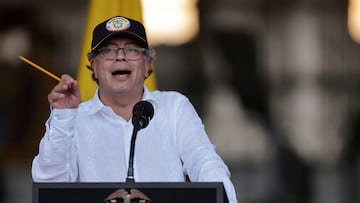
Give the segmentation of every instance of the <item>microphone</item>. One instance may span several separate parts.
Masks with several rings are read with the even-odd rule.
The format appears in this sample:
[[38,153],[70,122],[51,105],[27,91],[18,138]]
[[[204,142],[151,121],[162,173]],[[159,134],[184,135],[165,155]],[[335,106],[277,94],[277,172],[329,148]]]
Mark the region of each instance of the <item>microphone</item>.
[[141,101],[137,103],[136,103],[133,109],[133,113],[132,122],[137,131],[146,127],[151,119],[152,119],[154,112],[154,111],[153,107],[151,103],[147,101]]
[[133,108],[133,112],[132,123],[134,127],[133,129],[130,148],[129,163],[128,172],[126,180],[126,182],[134,182],[134,170],[133,166],[134,158],[135,143],[137,134],[138,131],[148,126],[149,122],[152,118],[154,113],[154,109],[152,104],[150,102],[146,101],[141,101],[137,103],[136,103],[134,107]]

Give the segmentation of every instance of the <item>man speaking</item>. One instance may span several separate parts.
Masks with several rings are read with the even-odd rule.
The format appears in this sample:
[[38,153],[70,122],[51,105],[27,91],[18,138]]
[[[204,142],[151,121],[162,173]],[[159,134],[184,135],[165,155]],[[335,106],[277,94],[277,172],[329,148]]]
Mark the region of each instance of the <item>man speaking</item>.
[[[226,165],[216,152],[206,133],[201,119],[187,97],[177,92],[171,91],[157,91],[151,92],[145,87],[144,82],[152,72],[151,67],[155,53],[149,48],[144,27],[140,22],[125,17],[117,16],[98,24],[93,31],[92,48],[88,55],[92,77],[97,84],[98,88],[93,98],[88,101],[80,103],[80,91],[77,81],[68,75],[62,75],[61,80],[48,95],[48,100],[51,107],[51,113],[46,123],[46,132],[40,143],[38,155],[34,158],[32,166],[32,177],[35,182],[124,182],[129,178],[139,182],[184,182],[187,176],[192,182],[223,182],[230,203],[237,203],[235,191],[230,179],[230,173]],[[146,101],[150,103],[153,109],[153,115],[148,120],[145,127],[136,131],[136,144],[133,149],[133,161],[129,161],[134,127],[132,121],[134,105],[141,101]],[[131,176],[128,178],[129,164],[133,165]]]

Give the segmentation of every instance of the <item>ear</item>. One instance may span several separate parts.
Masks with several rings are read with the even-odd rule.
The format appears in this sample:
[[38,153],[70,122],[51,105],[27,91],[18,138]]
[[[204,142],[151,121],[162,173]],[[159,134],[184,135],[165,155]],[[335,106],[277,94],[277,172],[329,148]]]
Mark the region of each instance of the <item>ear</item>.
[[152,71],[151,69],[152,69],[151,65],[152,67],[152,60],[145,60],[145,79],[149,77]]
[[90,65],[95,77],[97,78],[97,67],[95,61],[96,60],[91,60],[90,63],[92,65]]

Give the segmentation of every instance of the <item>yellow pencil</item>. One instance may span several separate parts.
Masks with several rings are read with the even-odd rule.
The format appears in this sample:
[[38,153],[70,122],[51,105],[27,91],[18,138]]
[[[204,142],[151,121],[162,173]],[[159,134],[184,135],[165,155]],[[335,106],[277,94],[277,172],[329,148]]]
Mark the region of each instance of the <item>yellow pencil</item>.
[[62,79],[57,76],[53,74],[45,69],[34,63],[22,56],[19,56],[20,59],[25,62],[37,69],[42,72],[56,80],[60,82],[61,80]]

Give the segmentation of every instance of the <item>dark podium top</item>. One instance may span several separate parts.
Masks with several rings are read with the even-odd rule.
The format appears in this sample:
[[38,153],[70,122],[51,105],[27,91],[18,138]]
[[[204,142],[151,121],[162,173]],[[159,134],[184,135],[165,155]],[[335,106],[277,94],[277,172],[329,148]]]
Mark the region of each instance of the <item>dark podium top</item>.
[[165,183],[33,183],[33,193],[32,202],[35,203],[103,203],[106,198],[115,191],[119,189],[137,189],[143,193],[152,200],[152,203],[226,203],[228,202],[226,194],[224,190],[223,183],[217,182],[167,182]]

